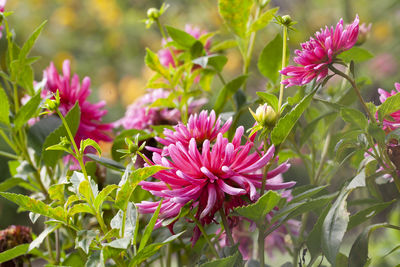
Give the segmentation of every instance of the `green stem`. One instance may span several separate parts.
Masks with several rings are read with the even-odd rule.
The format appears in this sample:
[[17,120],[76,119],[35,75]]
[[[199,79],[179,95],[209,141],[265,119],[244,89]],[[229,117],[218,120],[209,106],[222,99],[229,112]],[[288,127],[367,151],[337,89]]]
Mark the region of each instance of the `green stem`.
[[[155,20],[158,27],[162,36],[166,43],[167,41],[168,43],[168,38],[159,20],[160,19],[157,19]],[[176,56],[174,52],[171,47],[172,46],[168,46],[168,50],[169,50],[173,59],[174,64],[175,68],[177,66],[177,62],[178,62],[176,58]]]
[[229,226],[227,220],[225,213],[222,207],[221,209],[220,207],[219,211],[221,218],[222,223],[230,244],[230,246],[233,246],[235,243]]
[[[264,169],[262,181],[261,187],[260,196],[263,196],[265,191],[266,182],[269,168],[270,168],[271,164],[268,163],[265,167]],[[267,140],[264,140],[264,150],[266,153],[267,149]],[[275,155],[279,154],[276,151]],[[275,160],[270,161],[272,162]],[[273,160],[275,157],[274,155],[274,157]]]
[[265,236],[262,229],[264,228],[263,225],[265,223],[262,223],[262,225],[258,226],[259,231],[258,236],[258,254],[259,258],[260,266],[265,266]]
[[87,172],[85,166],[83,162],[83,154],[82,156],[78,148],[68,124],[63,116],[57,107],[56,111],[62,122],[68,134],[70,140],[73,146],[75,154],[75,156],[79,163],[81,167],[82,173],[83,173],[86,180],[89,180]]
[[[283,26],[283,43],[282,58],[281,69],[283,69],[285,68],[287,59],[286,59],[287,41],[287,27],[285,26]],[[283,83],[282,83],[284,79],[284,75],[282,73],[281,75],[281,79],[279,97],[278,105],[278,109],[279,115],[281,112],[281,108],[283,99],[284,85]]]
[[0,131],[0,135],[13,151],[16,152],[18,151],[17,147],[15,146],[4,132],[1,128]]
[[202,225],[194,216],[190,215],[188,216],[194,221],[204,237],[209,246],[211,251],[218,260],[220,258],[213,244],[209,238],[203,226]]
[[0,152],[0,156],[2,156],[7,157],[11,159],[18,160],[18,156],[15,155],[7,152],[1,151]]
[[321,155],[320,164],[318,167],[317,171],[313,180],[311,180],[311,184],[313,184],[318,185],[319,179],[322,172],[323,167],[327,158],[328,153],[328,149],[330,145],[332,133],[332,131],[329,131],[325,140],[324,146]]
[[329,68],[332,71],[336,74],[344,78],[349,81],[355,91],[358,98],[364,110],[372,122],[376,123],[376,118],[372,115],[365,102],[357,85],[355,81],[350,77],[341,71],[337,69],[332,65],[330,65]]

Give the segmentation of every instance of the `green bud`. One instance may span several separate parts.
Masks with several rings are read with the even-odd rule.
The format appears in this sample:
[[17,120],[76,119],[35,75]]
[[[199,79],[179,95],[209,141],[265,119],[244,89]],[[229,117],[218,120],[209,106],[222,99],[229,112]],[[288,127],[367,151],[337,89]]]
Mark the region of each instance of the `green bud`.
[[287,26],[291,26],[292,21],[293,23],[291,16],[289,15],[286,15],[282,16],[282,24],[286,25]]
[[259,125],[266,127],[272,127],[275,125],[277,118],[277,114],[274,109],[266,104],[262,105],[260,105],[257,109],[255,113],[250,109],[250,111],[253,117]]
[[161,13],[158,9],[154,8],[149,8],[147,11],[147,15],[149,19],[156,20],[160,17]]

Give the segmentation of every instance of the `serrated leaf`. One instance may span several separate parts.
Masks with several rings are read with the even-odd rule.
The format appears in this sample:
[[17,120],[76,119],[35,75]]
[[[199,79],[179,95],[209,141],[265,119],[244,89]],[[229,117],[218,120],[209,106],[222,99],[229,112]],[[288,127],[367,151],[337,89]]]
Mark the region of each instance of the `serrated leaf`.
[[8,190],[22,183],[26,183],[26,181],[20,178],[9,178],[7,179],[1,183],[0,184],[0,192],[3,192]]
[[[280,75],[279,71],[282,67],[282,57],[283,43],[281,35],[277,34],[274,39],[267,44],[262,51],[259,57],[258,62],[258,68],[261,74],[269,79],[273,82],[276,83]],[[287,52],[288,55],[288,49]]]
[[65,184],[55,184],[51,186],[50,186],[48,190],[49,196],[51,200],[59,201],[59,202],[63,204],[64,202],[64,190]]
[[246,75],[243,75],[236,78],[228,83],[222,88],[217,97],[214,107],[215,112],[218,114],[223,110],[223,108],[228,100],[233,97],[234,94],[238,91],[245,81],[246,81],[247,77]]
[[53,208],[39,200],[34,199],[24,195],[17,194],[11,193],[1,192],[0,195],[9,200],[15,203],[22,208],[29,211],[40,214],[44,216],[52,218],[57,220],[64,221],[66,217],[66,215],[64,209],[60,207]]
[[[63,154],[63,151],[47,151],[46,148],[50,146],[55,145],[59,143],[61,137],[67,137],[68,133],[63,125],[61,125],[49,135],[48,135],[43,145],[41,159],[46,165],[50,167],[54,167]],[[71,131],[72,135],[75,135],[79,125],[80,119],[80,109],[77,101],[73,108],[69,111],[65,117],[65,119]]]
[[245,38],[247,33],[247,26],[250,15],[252,5],[254,1],[248,0],[218,0],[218,7],[219,13],[225,22],[228,26],[235,34],[241,38]]
[[400,110],[400,93],[398,93],[396,94],[391,96],[386,99],[378,108],[378,115],[379,121],[383,121],[383,118],[388,115],[392,114],[392,113],[397,111]]
[[43,23],[36,28],[32,34],[24,44],[21,49],[19,55],[19,61],[22,63],[20,64],[24,64],[27,57],[32,48],[44,27],[47,22],[48,21],[44,21]]
[[314,94],[317,92],[315,90],[302,99],[299,104],[296,105],[292,110],[279,120],[277,124],[271,133],[271,139],[274,145],[278,145],[284,142],[287,137],[298,120],[304,112],[309,106]]
[[350,108],[343,108],[340,110],[340,114],[344,121],[356,126],[361,129],[366,129],[368,124],[368,121],[364,114],[358,110]]
[[41,101],[41,97],[40,94],[37,94],[31,98],[26,104],[21,107],[16,116],[14,122],[14,126],[16,130],[18,130],[34,115],[35,115]]
[[275,207],[276,207],[279,202],[281,198],[279,194],[273,191],[268,191],[268,192],[259,198],[256,203],[241,207],[235,208],[234,211],[242,216],[247,218],[257,223],[263,220],[265,220],[266,215]]
[[337,199],[332,206],[327,215],[325,219],[323,224],[322,237],[322,250],[329,262],[333,265],[335,264],[336,258],[343,238],[346,231],[349,220],[349,214],[347,210],[346,200],[350,192],[350,191],[343,190]]
[[346,62],[350,62],[353,61],[359,63],[357,62],[362,62],[370,59],[373,58],[373,54],[372,54],[367,50],[363,48],[359,47],[354,47],[349,50],[343,52],[338,55],[338,59],[339,58]]
[[6,125],[10,125],[9,115],[10,111],[8,97],[3,88],[0,88],[0,122],[6,124]]
[[257,20],[253,22],[250,28],[250,32],[255,32],[260,30],[267,26],[272,20],[279,9],[279,7],[277,7],[268,10],[261,14],[261,15]]
[[163,77],[168,79],[168,81],[170,77],[169,72],[160,62],[158,56],[153,52],[150,49],[146,48],[146,51],[145,62],[148,67],[154,71],[161,74]]
[[39,247],[40,245],[49,234],[60,227],[60,225],[49,225],[51,226],[47,226],[43,232],[34,240],[30,243],[28,250],[28,252],[29,252],[35,248]]

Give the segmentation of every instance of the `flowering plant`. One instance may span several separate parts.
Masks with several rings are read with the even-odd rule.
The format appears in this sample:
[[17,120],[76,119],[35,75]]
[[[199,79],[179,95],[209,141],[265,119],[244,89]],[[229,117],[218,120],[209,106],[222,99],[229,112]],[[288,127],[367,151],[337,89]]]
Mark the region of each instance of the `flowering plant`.
[[[360,25],[358,14],[348,26],[341,18],[335,27],[324,27],[295,51],[292,64],[287,42],[297,24],[289,15],[280,16],[277,8],[267,1],[218,0],[219,13],[234,39],[224,40],[215,32],[209,32],[188,24],[184,30],[160,23],[169,5],[148,9],[146,27],[157,27],[161,33],[159,51],[146,50],[145,64],[153,72],[146,86],[147,92],[128,107],[125,116],[114,122],[103,121],[107,111],[105,102],[90,102],[91,80],[71,73],[70,60],[64,61],[61,72],[53,62],[43,72],[43,81],[34,82],[32,65],[38,58],[29,55],[45,24],[41,24],[22,46],[18,46],[8,20],[12,13],[4,10],[5,1],[0,1],[1,25],[7,45],[4,64],[0,77],[0,137],[10,150],[0,152],[8,161],[10,177],[0,184],[0,196],[18,205],[41,231],[36,234],[28,226],[12,226],[0,232],[0,263],[16,266],[41,260],[52,266],[173,266],[264,266],[271,263],[275,266],[312,266],[318,262],[339,266],[365,266],[369,263],[368,238],[378,227],[400,231],[400,226],[376,215],[398,202],[400,191],[400,85],[395,82],[395,90],[378,89],[380,105],[365,101],[362,93],[363,79],[356,78],[356,66],[373,56],[361,46],[372,26]],[[267,43],[255,65],[253,53],[258,31],[271,26],[274,21],[281,31]],[[227,50],[237,49],[242,57],[243,67],[239,76],[226,78],[225,67],[229,65]],[[362,223],[369,223],[345,253],[341,248],[344,238]],[[255,75],[249,70],[254,64],[265,78],[265,89],[254,88]],[[398,190],[390,200],[382,194],[383,183]],[[298,176],[302,167],[306,170],[306,182]],[[372,224],[370,218],[375,217],[382,223]],[[18,186],[25,191],[9,192]],[[391,256],[400,246],[396,247],[386,255]]]

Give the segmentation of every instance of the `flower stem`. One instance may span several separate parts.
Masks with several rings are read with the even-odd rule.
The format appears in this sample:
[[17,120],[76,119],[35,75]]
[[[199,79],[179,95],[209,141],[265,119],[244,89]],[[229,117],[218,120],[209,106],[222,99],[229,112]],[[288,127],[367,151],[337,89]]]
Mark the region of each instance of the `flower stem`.
[[[286,59],[287,41],[287,27],[285,26],[283,26],[283,37],[282,56],[282,60],[281,69],[283,69],[285,68],[287,59]],[[279,115],[281,112],[281,108],[283,99],[284,85],[283,83],[282,83],[284,79],[284,75],[282,74],[281,73],[281,78],[280,89],[278,105],[278,109]]]
[[18,156],[15,155],[7,152],[1,151],[0,152],[0,156],[3,156],[11,159],[18,160]]
[[265,236],[263,230],[264,227],[261,227],[265,224],[263,222],[262,225],[258,226],[259,230],[258,239],[258,254],[259,258],[260,266],[265,266],[265,240],[264,242]]
[[219,211],[224,229],[228,238],[229,242],[231,246],[235,244],[230,228],[228,224],[226,216],[222,207],[221,209],[220,207]]
[[196,224],[199,229],[203,235],[210,248],[211,251],[218,260],[220,258],[213,244],[209,238],[204,228],[200,222],[194,216],[190,215],[189,216]]
[[373,117],[365,102],[355,81],[348,75],[337,69],[332,65],[330,65],[329,68],[332,71],[336,74],[344,78],[349,81],[355,91],[358,98],[364,110],[368,116],[370,120],[376,123],[376,120],[374,116]]

